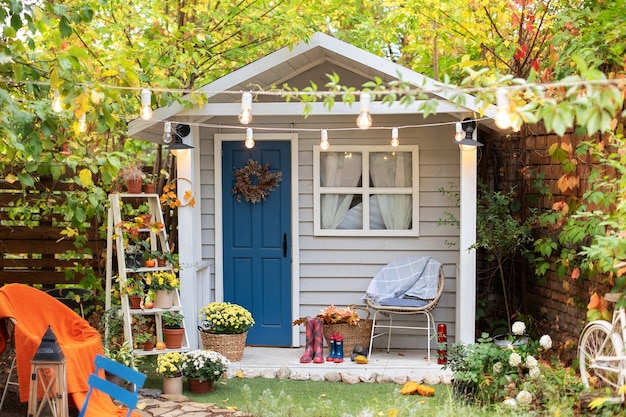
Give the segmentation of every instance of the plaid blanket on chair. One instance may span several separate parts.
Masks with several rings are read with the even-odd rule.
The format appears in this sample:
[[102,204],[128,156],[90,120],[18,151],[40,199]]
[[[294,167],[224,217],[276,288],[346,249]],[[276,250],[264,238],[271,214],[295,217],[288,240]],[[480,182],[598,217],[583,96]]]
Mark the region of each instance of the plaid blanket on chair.
[[430,257],[421,257],[409,256],[392,261],[384,267],[375,275],[368,288],[363,300],[369,300],[373,303],[383,305],[391,300],[400,298],[411,299],[429,300],[435,298],[437,293],[439,274],[442,264]]

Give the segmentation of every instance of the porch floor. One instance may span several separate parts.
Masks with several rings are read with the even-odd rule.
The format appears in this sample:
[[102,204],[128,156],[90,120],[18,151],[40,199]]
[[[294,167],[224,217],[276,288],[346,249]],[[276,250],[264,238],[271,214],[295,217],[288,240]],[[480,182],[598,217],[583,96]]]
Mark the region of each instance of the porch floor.
[[[427,377],[432,383],[439,379],[443,383],[451,371],[442,370],[442,365],[437,364],[436,350],[431,350],[431,360],[429,365],[426,350],[407,350],[393,349],[388,353],[383,349],[374,349],[369,360],[368,364],[359,364],[351,361],[349,353],[342,363],[325,362],[321,364],[308,363],[303,365],[298,361],[304,352],[304,347],[297,348],[281,347],[256,347],[246,346],[241,361],[231,363],[229,373],[236,374],[239,370],[246,376],[253,375],[267,371],[275,372],[284,367],[288,368],[294,373],[307,374],[314,379],[323,379],[328,372],[345,373],[360,376],[370,376],[374,373],[395,379],[405,377],[409,380],[422,381]],[[329,350],[325,349],[324,354],[328,354]]]

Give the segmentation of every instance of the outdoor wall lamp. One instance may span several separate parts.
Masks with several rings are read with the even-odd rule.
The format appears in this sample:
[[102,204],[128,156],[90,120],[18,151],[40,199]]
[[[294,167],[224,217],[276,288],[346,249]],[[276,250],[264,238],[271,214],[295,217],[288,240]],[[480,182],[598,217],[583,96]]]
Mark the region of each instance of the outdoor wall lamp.
[[[483,144],[473,139],[473,134],[476,128],[476,123],[474,119],[470,118],[466,118],[460,123],[462,132],[459,131],[458,127],[459,123],[457,123],[457,132],[455,136],[455,141],[459,146],[463,150],[470,150],[483,145]],[[461,134],[465,131],[465,135]]]
[[168,148],[172,154],[176,156],[178,152],[186,150],[193,149],[193,146],[183,143],[182,138],[188,136],[190,132],[190,128],[189,125],[183,124],[178,124],[176,128],[175,134],[175,138],[174,143],[170,144]]

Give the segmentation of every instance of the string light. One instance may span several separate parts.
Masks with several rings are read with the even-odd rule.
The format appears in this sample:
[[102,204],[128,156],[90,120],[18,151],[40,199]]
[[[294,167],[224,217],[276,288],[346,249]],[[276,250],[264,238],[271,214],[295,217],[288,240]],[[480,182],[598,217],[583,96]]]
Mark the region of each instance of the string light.
[[142,89],[140,96],[141,100],[141,104],[140,117],[145,120],[149,120],[153,117],[153,112],[151,106],[151,91],[148,89]]
[[356,122],[358,127],[364,130],[370,128],[372,124],[372,120],[370,112],[370,107],[371,97],[369,93],[364,93],[360,95],[360,113],[358,117]]
[[456,122],[455,125],[456,132],[455,133],[455,140],[458,142],[462,141],[465,137],[465,132],[463,131],[462,124],[461,122]]
[[51,106],[52,110],[57,113],[61,112],[63,110],[62,99],[60,93],[58,89],[55,89],[53,94],[54,94],[53,100]]
[[172,142],[173,137],[171,131],[172,131],[171,126],[171,122],[165,122],[164,125],[164,131],[162,139],[165,144],[168,144]]
[[398,132],[398,128],[393,128],[392,131],[391,147],[395,147],[399,146]]
[[86,115],[84,114],[81,116],[80,117],[78,123],[78,128],[79,132],[83,133],[87,131]]
[[246,131],[246,138],[244,144],[246,148],[250,149],[254,147],[255,143],[255,142],[253,138],[253,129],[251,128],[247,128]]
[[326,129],[322,129],[321,132],[321,136],[320,149],[324,150],[328,150],[330,146],[328,139],[328,133]]
[[496,112],[495,123],[499,128],[504,130],[509,128],[511,125],[511,119],[509,113],[509,101],[508,94],[506,90],[501,88],[496,91]]
[[249,124],[252,120],[251,108],[252,102],[252,94],[248,92],[243,92],[241,100],[241,111],[238,117],[240,123],[245,125]]

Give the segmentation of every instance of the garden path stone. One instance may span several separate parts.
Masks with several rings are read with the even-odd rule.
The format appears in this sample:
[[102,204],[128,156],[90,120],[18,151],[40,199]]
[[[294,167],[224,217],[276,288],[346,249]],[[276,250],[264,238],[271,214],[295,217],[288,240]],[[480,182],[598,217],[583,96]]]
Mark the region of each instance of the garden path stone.
[[324,379],[329,382],[340,382],[341,380],[341,375],[337,372],[329,372],[324,375]]
[[282,380],[287,379],[289,379],[292,371],[287,367],[284,366],[280,368],[277,373],[277,378]]

